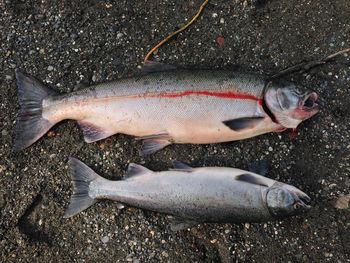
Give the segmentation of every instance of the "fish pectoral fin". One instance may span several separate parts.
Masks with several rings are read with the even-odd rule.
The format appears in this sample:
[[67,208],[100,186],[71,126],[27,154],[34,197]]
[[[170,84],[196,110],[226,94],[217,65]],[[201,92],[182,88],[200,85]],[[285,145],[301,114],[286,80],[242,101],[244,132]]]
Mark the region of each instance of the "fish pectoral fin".
[[189,172],[193,171],[193,168],[190,166],[189,165],[177,160],[173,160],[172,162],[173,168],[169,170],[178,171],[184,171]]
[[138,137],[137,140],[143,140],[143,144],[142,155],[144,156],[152,154],[169,145],[172,143],[172,139],[168,133],[164,132],[164,133],[155,134],[141,137]]
[[78,121],[79,126],[80,126],[83,131],[84,139],[87,143],[89,143],[101,140],[106,138],[113,134],[111,134],[107,132],[102,128],[89,122],[85,121]]
[[145,174],[154,172],[145,167],[141,165],[133,163],[130,163],[127,169],[127,171],[124,177],[125,179],[130,178],[136,176],[142,175]]
[[268,187],[268,184],[262,179],[251,174],[240,174],[242,175],[238,175],[235,179],[238,181],[240,181],[252,184]]
[[254,128],[259,123],[264,120],[264,117],[259,117],[245,117],[236,119],[228,120],[223,122],[226,126],[235,131],[238,131],[250,128]]
[[142,69],[142,73],[146,74],[147,73],[159,72],[173,70],[177,68],[176,66],[167,64],[154,61],[148,60],[144,63],[144,65]]
[[199,223],[193,220],[186,219],[178,217],[171,217],[170,222],[171,220],[170,229],[175,232],[190,228],[198,224]]

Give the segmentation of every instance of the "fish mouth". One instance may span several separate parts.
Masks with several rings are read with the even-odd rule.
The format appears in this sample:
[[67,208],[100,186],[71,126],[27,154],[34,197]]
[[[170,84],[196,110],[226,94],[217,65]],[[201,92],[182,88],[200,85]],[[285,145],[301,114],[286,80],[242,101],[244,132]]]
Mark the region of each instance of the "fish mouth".
[[310,209],[311,209],[311,198],[307,195],[304,193],[300,191],[296,192],[293,193],[297,196],[295,196],[295,201],[293,205],[293,207],[297,210],[302,211],[306,211]]
[[319,106],[316,102],[318,98],[318,94],[316,92],[312,92],[307,95],[306,95],[304,99],[302,100],[301,105],[302,110],[310,112],[317,113],[319,110]]

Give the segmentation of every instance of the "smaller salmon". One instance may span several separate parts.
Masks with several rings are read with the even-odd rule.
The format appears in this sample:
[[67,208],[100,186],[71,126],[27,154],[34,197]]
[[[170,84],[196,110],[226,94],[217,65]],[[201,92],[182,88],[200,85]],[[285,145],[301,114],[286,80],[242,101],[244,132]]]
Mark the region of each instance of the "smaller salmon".
[[300,214],[310,209],[310,197],[293,186],[276,181],[254,173],[234,168],[214,167],[193,168],[178,161],[174,161],[174,169],[167,171],[155,172],[136,164],[130,164],[124,180],[116,181],[111,181],[101,177],[79,160],[71,158],[70,163],[71,175],[74,186],[74,192],[64,217],[68,218],[86,209],[101,199],[110,199],[119,202],[119,207],[123,207],[123,204],[176,216],[176,223],[171,226],[174,231],[201,222],[237,223],[242,222],[262,222]]

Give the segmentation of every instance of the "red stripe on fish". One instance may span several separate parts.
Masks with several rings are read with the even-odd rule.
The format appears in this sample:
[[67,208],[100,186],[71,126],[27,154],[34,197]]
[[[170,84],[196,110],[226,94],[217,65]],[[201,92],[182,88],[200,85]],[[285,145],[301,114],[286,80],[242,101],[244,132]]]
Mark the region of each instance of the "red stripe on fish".
[[217,97],[221,98],[234,99],[238,99],[255,100],[259,102],[260,105],[262,103],[262,99],[250,94],[242,93],[231,92],[229,91],[224,92],[204,91],[182,91],[184,92],[174,93],[175,92],[169,93],[149,94],[145,95],[148,97],[157,97],[174,98],[187,96],[194,95],[199,95]]

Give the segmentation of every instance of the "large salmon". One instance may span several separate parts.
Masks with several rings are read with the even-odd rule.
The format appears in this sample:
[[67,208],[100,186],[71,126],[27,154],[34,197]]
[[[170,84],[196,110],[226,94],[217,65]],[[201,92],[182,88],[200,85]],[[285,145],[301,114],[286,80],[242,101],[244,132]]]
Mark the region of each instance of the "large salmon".
[[71,175],[74,186],[74,190],[69,207],[66,211],[65,218],[70,217],[84,210],[99,200],[104,199],[110,199],[119,202],[119,207],[124,204],[163,213],[170,214],[179,218],[178,222],[188,223],[195,222],[219,222],[223,223],[260,222],[278,219],[303,213],[311,208],[309,204],[311,200],[306,194],[293,186],[276,181],[254,173],[234,168],[218,167],[212,167],[192,168],[180,162],[174,161],[174,169],[169,171],[155,172],[136,164],[130,164],[125,179],[118,181],[111,181],[101,177],[79,160],[72,158],[70,160]]
[[267,82],[259,76],[227,71],[204,70],[190,71],[180,70],[175,71],[159,72],[132,78],[120,79],[114,82],[101,84],[68,94],[60,95],[46,87],[42,83],[31,77],[18,71],[16,73],[20,111],[18,116],[14,149],[21,150],[31,145],[47,132],[55,124],[65,119],[77,120],[83,130],[85,142],[94,142],[105,138],[117,133],[122,133],[139,137],[145,141],[143,152],[148,155],[172,143],[191,143],[195,144],[214,143],[243,139],[274,131],[281,131],[287,128],[296,128],[300,122],[318,113],[317,94],[306,90],[302,93],[297,85],[287,82]]

